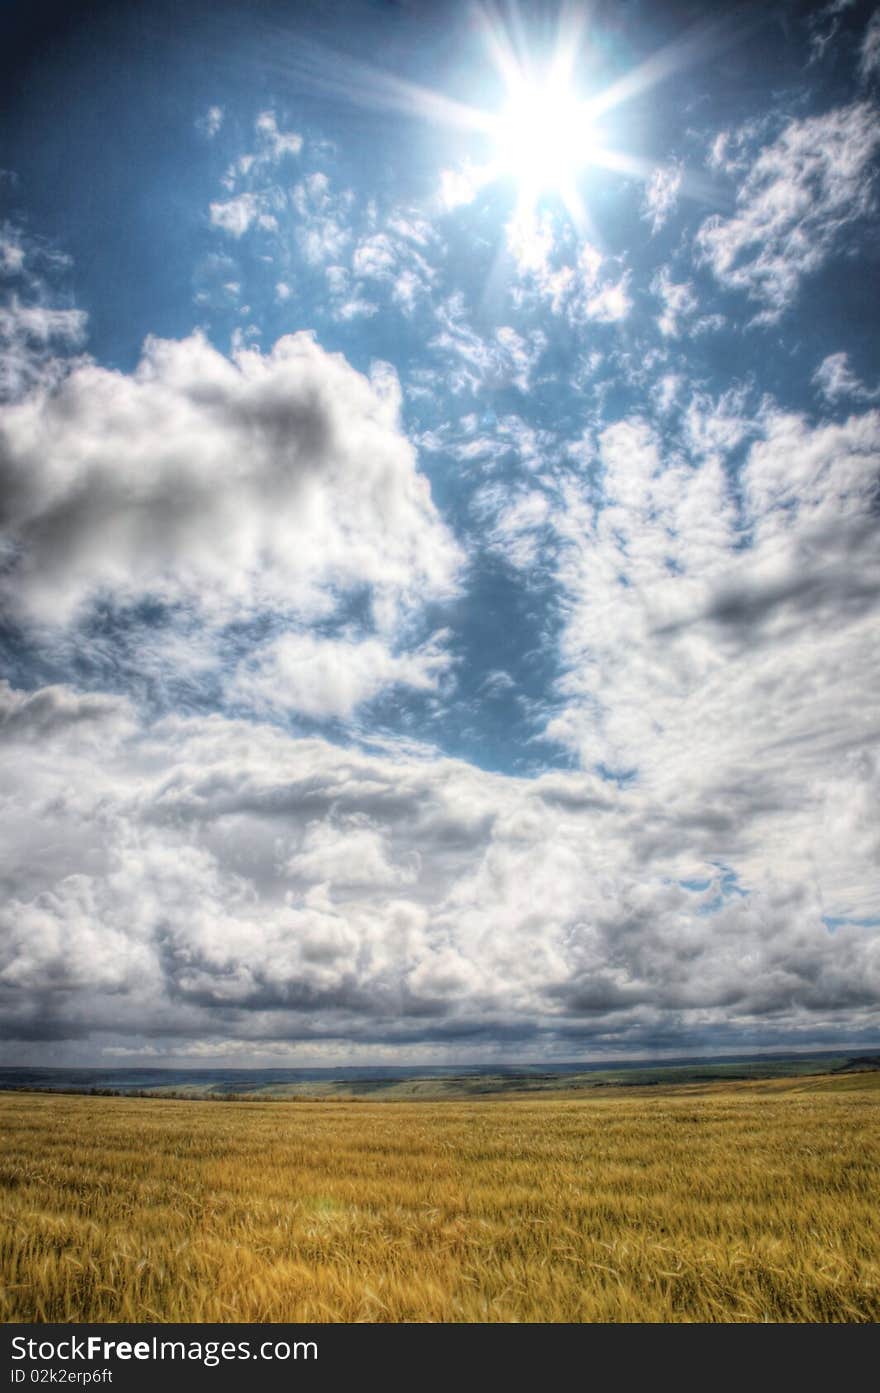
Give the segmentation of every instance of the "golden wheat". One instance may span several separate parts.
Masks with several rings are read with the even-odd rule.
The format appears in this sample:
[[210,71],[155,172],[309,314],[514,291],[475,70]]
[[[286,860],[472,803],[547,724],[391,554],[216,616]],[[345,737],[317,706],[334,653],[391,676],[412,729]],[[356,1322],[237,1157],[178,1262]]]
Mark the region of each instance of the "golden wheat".
[[845,1079],[685,1087],[674,1090],[603,1090],[575,1097],[431,1103],[215,1103],[14,1094],[0,1095],[3,1318],[8,1321],[868,1321],[880,1319],[880,1089],[868,1075]]

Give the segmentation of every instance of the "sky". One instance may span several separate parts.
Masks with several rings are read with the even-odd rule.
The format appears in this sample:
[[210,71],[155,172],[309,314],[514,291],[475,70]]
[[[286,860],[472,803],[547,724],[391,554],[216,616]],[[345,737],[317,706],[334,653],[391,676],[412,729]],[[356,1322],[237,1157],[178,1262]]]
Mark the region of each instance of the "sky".
[[880,9],[854,0],[706,8],[692,3],[480,4],[378,0],[34,4],[7,11],[0,138],[0,1030],[4,1063],[267,1066],[552,1061],[874,1045],[880,1040],[880,553],[880,363],[877,350]]

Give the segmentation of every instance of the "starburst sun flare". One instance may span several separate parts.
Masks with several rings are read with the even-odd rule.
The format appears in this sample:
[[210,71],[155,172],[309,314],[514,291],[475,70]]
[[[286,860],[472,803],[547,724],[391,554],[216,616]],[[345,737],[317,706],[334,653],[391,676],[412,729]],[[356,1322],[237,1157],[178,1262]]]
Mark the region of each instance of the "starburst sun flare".
[[525,79],[517,83],[495,124],[494,136],[500,170],[513,176],[522,188],[535,194],[544,190],[562,192],[571,186],[579,173],[590,161],[597,148],[596,134],[587,103],[579,100],[569,87],[560,89],[549,80],[537,82]]

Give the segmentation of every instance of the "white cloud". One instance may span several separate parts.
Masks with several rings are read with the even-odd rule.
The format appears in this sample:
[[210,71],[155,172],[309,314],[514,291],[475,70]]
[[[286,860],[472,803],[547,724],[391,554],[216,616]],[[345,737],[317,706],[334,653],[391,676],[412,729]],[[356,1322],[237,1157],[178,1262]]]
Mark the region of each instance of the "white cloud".
[[[86,336],[87,314],[82,310],[55,308],[39,303],[23,303],[17,294],[13,294],[7,304],[0,306],[0,400],[17,398],[37,382],[54,379],[60,369],[55,356],[59,350],[68,350],[81,346]],[[37,290],[45,292],[38,283]]]
[[[440,452],[469,466],[480,464],[486,473],[494,473],[501,462],[515,462],[517,467],[537,475],[551,462],[556,437],[554,432],[536,429],[514,412],[493,420],[489,429],[482,425],[476,413],[471,412],[455,421],[448,421],[439,429],[423,432],[418,437],[419,448],[434,453]],[[484,522],[510,502],[509,480],[479,490],[472,500],[471,509]]]
[[518,284],[514,286],[511,297],[516,308],[534,308],[535,300],[546,303],[554,315],[563,315],[573,327],[590,320],[597,323],[612,324],[625,320],[633,307],[629,291],[631,274],[623,268],[623,257],[606,257],[589,241],[579,239],[576,256],[571,254],[570,240],[560,231],[547,209],[538,214],[533,208],[518,212],[505,229],[508,249],[516,262]]
[[[779,856],[781,838],[802,831],[795,809],[765,804],[766,785],[753,789],[753,825],[738,827],[742,792],[715,790],[716,805],[701,807],[698,759],[673,797],[616,788],[590,774],[558,772],[527,781],[488,774],[454,760],[364,754],[219,717],[174,719],[137,729],[116,704],[68,694],[50,699],[71,715],[79,701],[93,703],[88,719],[50,724],[23,750],[24,731],[0,731],[10,754],[0,773],[9,829],[0,857],[6,888],[0,944],[0,996],[9,1057],[16,1039],[65,1040],[68,1058],[80,1048],[125,1052],[145,1038],[194,1057],[241,1053],[259,1060],[290,1047],[382,1048],[386,1058],[464,1044],[471,1059],[502,1044],[506,1054],[552,1057],[701,1038],[705,1048],[736,1042],[737,1032],[761,1030],[764,1041],[811,1043],[830,1028],[864,1034],[877,1024],[877,933],[848,924],[829,934],[821,916],[846,898],[839,888],[876,853],[877,765],[837,766],[838,786],[821,790],[828,855],[805,880],[797,840],[792,863]],[[714,853],[719,840],[762,840],[774,833],[739,884]],[[843,853],[835,896],[819,895],[823,870]],[[815,804],[820,792],[811,784],[799,794]]]
[[435,312],[441,330],[427,345],[448,360],[448,384],[454,394],[477,391],[484,384],[499,385],[513,382],[523,393],[529,390],[533,371],[546,350],[547,340],[543,332],[537,328],[522,336],[509,324],[499,327],[491,339],[485,339],[476,333],[467,320],[463,296],[456,294],[440,305]]
[[546,493],[533,489],[520,491],[511,499],[509,485],[484,490],[475,501],[475,507],[486,514],[494,514],[492,525],[487,529],[486,542],[503,557],[508,564],[524,571],[532,571],[541,558],[546,542],[546,525],[550,518],[551,506]]
[[289,633],[258,650],[248,662],[239,667],[227,689],[227,699],[263,714],[274,711],[294,712],[316,719],[350,719],[357,708],[393,686],[423,691],[435,690],[440,674],[448,668],[449,659],[434,643],[413,653],[393,654],[381,640],[348,634],[338,638],[320,638],[308,633]]
[[535,209],[527,208],[518,211],[505,229],[507,248],[515,259],[520,275],[533,275],[545,298],[549,298],[550,279],[553,274],[551,259],[556,249],[556,236],[553,219],[545,209],[539,216]]
[[352,232],[349,223],[354,197],[350,190],[337,194],[332,191],[329,179],[324,172],[315,172],[296,185],[291,192],[291,201],[299,220],[296,233],[302,253],[308,263],[314,266],[331,266],[339,261],[352,238]]
[[546,349],[546,338],[542,331],[534,330],[525,337],[510,326],[503,326],[496,330],[495,341],[499,358],[514,384],[523,392],[529,391],[532,372]]
[[682,169],[677,165],[660,166],[654,170],[646,185],[642,209],[642,217],[651,223],[652,233],[656,233],[665,225],[677,205],[682,179]]
[[395,421],[399,420],[403,397],[399,376],[393,364],[381,359],[375,359],[370,362],[369,381],[375,393],[385,404],[391,418]]
[[355,248],[352,258],[352,269],[355,277],[378,278],[390,278],[396,266],[396,254],[391,240],[386,233],[377,233],[366,239]]
[[209,206],[209,215],[212,224],[237,239],[254,228],[270,232],[278,232],[280,218],[288,209],[288,193],[278,182],[277,166],[285,157],[300,155],[304,140],[297,132],[280,131],[275,113],[268,110],[261,113],[254,122],[258,149],[238,156],[228,168],[221,182],[231,197],[212,201]]
[[[735,395],[714,406],[699,401],[686,415],[683,441],[665,447],[644,422],[629,420],[607,428],[599,438],[604,487],[600,507],[588,490],[569,489],[555,521],[561,545],[559,578],[565,594],[561,655],[568,672],[560,690],[567,706],[552,720],[549,732],[576,750],[585,766],[599,765],[636,778],[639,791],[691,823],[707,859],[735,863],[744,883],[813,888],[829,914],[880,913],[872,860],[879,848],[869,807],[879,791],[873,749],[878,733],[874,674],[880,654],[880,582],[872,512],[880,454],[880,414],[873,412],[812,430],[803,418],[766,407],[754,421],[745,420]],[[735,494],[728,484],[724,461],[748,434],[754,437]],[[670,844],[659,826],[657,846]]]
[[377,623],[394,626],[395,616],[421,598],[450,592],[457,564],[457,549],[433,508],[427,483],[416,473],[414,452],[396,426],[394,405],[337,355],[325,354],[307,333],[282,338],[268,354],[243,349],[230,361],[197,335],[180,342],[149,340],[136,373],[127,376],[87,362],[0,412],[0,460],[6,504],[4,543],[16,563],[7,567],[2,588],[20,614],[45,622],[64,622],[101,597],[123,605],[146,595],[173,603],[183,601],[218,619],[268,608],[303,616],[332,611],[339,595],[352,587],[369,587]]
[[548,304],[553,314],[564,314],[572,326],[587,320],[603,323],[615,323],[625,318],[633,307],[629,292],[630,274],[624,271],[621,275],[619,258],[606,257],[589,241],[580,241],[574,260],[566,260],[566,240],[559,236],[552,216],[545,209],[539,216],[534,209],[517,213],[505,229],[508,248],[515,260],[520,284],[515,289],[512,297],[518,308],[527,303],[529,293]]
[[370,318],[377,314],[379,310],[378,304],[359,297],[355,297],[338,304],[333,311],[333,318],[344,322],[359,318]]
[[400,306],[407,315],[412,313],[420,297],[426,294],[428,287],[412,269],[406,269],[401,271],[395,280],[392,290],[392,300]]
[[213,139],[219,131],[223,123],[224,117],[224,109],[217,105],[211,105],[201,117],[196,120],[196,128],[208,139]]
[[866,28],[861,45],[860,54],[859,73],[863,81],[867,81],[880,71],[880,9],[871,16]]
[[626,318],[632,309],[632,301],[628,291],[630,276],[626,273],[616,282],[604,285],[585,300],[584,309],[587,318],[602,323],[612,323],[619,322]]
[[387,220],[385,230],[370,233],[359,241],[352,254],[352,274],[359,281],[369,281],[389,288],[392,302],[398,305],[407,314],[411,314],[419,300],[428,297],[436,278],[435,273],[423,254],[435,241],[432,229],[425,222],[398,215]]
[[833,42],[838,32],[840,23],[840,15],[854,4],[854,0],[832,0],[829,4],[825,5],[809,18],[808,22],[811,33],[810,46],[810,63],[822,60],[826,50]]
[[273,111],[267,110],[259,115],[253,125],[257,139],[257,150],[247,151],[238,156],[228,168],[221,182],[229,192],[234,193],[240,184],[244,183],[251,186],[250,192],[258,181],[263,185],[263,194],[270,194],[277,198],[281,193],[279,186],[269,181],[275,177],[275,167],[285,156],[299,156],[304,144],[302,136],[295,132],[286,132],[279,129],[277,117]]
[[302,136],[295,132],[284,132],[279,129],[275,113],[267,109],[256,118],[255,129],[261,146],[260,159],[276,162],[287,155],[297,155],[301,152],[303,144]]
[[[790,121],[776,141],[764,147],[753,160],[737,193],[737,211],[731,219],[716,215],[704,221],[696,237],[697,258],[709,265],[719,282],[727,288],[741,290],[764,305],[759,321],[774,322],[794,300],[802,279],[824,264],[844,226],[868,214],[873,207],[872,158],[880,143],[880,125],[875,107],[864,101],[819,116]],[[719,152],[716,161],[731,170],[735,166],[725,152]],[[740,134],[740,148],[751,138],[752,129]]]
[[673,408],[685,385],[683,377],[679,374],[673,373],[665,373],[656,383],[652,391],[652,395],[657,411],[661,416],[666,414]]
[[746,408],[746,394],[742,389],[732,388],[715,399],[703,393],[693,393],[683,418],[683,434],[688,450],[695,460],[729,455],[746,437],[760,432],[760,425],[748,419]]
[[408,852],[405,865],[392,863],[388,835],[363,815],[355,815],[343,823],[321,820],[310,823],[305,829],[298,850],[287,860],[286,871],[292,878],[332,886],[338,890],[369,887],[388,888],[412,883],[417,879],[421,861],[418,851]]
[[662,300],[663,308],[657,322],[661,333],[666,337],[677,337],[682,331],[683,321],[690,319],[696,312],[698,306],[692,284],[688,282],[680,283],[673,282],[668,267],[663,266],[651,282],[651,291]]
[[440,206],[445,211],[451,211],[459,207],[471,204],[492,174],[489,167],[477,166],[467,162],[455,169],[446,169],[441,172],[441,179],[439,197]]
[[7,276],[17,276],[23,270],[25,259],[25,250],[18,230],[6,225],[0,234],[0,274]]
[[13,295],[9,304],[0,308],[0,339],[5,343],[28,340],[43,348],[54,340],[71,345],[79,345],[84,336],[87,317],[84,311],[73,309],[58,309],[35,304],[23,304]]
[[225,201],[215,201],[210,204],[209,210],[211,223],[239,240],[253,226],[268,231],[277,230],[278,225],[276,216],[267,209],[265,196],[245,192]]
[[871,401],[880,398],[880,387],[870,389],[850,370],[847,352],[837,352],[826,357],[813,374],[812,381],[818,388],[822,396],[830,403],[834,403],[841,399],[847,399],[859,401]]

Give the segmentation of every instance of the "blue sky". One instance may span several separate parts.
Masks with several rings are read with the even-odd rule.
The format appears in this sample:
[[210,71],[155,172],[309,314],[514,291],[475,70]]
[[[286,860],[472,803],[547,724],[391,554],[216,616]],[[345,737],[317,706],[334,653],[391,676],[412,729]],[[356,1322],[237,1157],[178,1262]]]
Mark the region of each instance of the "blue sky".
[[706,22],[699,6],[361,3],[32,6],[13,15],[3,78],[9,98],[0,138],[0,634],[5,842],[0,1006],[10,1062],[309,1063],[567,1058],[877,1043],[880,988],[877,507],[880,448],[876,241],[880,16],[869,3],[744,5]]

